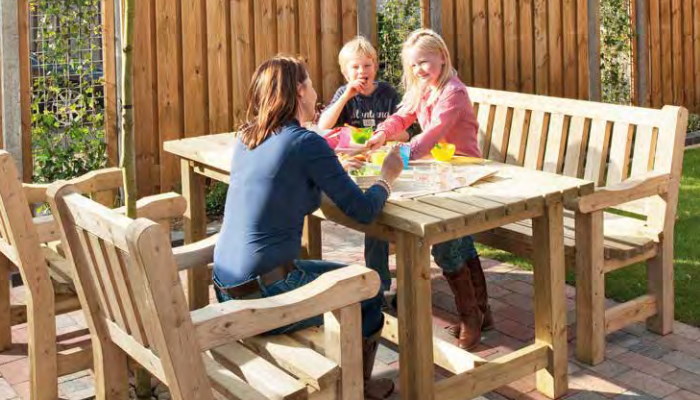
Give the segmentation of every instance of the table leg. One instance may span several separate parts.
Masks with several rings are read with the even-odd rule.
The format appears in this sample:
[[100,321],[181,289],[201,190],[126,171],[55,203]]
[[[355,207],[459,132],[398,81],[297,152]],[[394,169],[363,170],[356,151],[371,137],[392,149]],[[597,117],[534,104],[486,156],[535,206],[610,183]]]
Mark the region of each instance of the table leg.
[[[181,160],[182,193],[187,201],[187,208],[184,215],[184,222],[185,243],[191,243],[206,237],[205,193],[205,177],[195,173],[193,168],[187,160]],[[196,267],[187,271],[188,299],[190,310],[194,310],[206,306],[209,302],[209,288],[210,278],[208,269],[204,266],[200,267]]]
[[398,291],[398,304],[400,384],[401,397],[405,399],[413,399],[430,400],[434,399],[434,374],[432,332],[432,311],[430,261],[430,247],[420,238],[406,233],[402,233],[397,235],[396,252]]
[[537,244],[534,255],[535,319],[535,342],[547,344],[551,351],[549,366],[545,369],[539,370],[536,375],[536,384],[539,391],[552,398],[557,398],[565,394],[568,388],[567,377],[567,338],[564,255],[563,228],[563,207],[561,202],[554,202],[545,207],[545,212],[543,216],[533,219],[533,242]]
[[302,251],[301,258],[305,259],[320,260],[322,257],[322,240],[321,219],[313,215],[310,214],[305,217],[302,239]]

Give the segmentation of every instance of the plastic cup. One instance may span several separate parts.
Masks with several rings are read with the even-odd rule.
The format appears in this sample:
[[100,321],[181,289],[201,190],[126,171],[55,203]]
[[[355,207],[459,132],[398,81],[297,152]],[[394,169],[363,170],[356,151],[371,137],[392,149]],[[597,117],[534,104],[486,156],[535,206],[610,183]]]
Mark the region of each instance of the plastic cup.
[[399,148],[400,156],[403,162],[404,168],[404,169],[408,168],[410,157],[410,147],[411,146],[403,144],[405,145],[399,145]]

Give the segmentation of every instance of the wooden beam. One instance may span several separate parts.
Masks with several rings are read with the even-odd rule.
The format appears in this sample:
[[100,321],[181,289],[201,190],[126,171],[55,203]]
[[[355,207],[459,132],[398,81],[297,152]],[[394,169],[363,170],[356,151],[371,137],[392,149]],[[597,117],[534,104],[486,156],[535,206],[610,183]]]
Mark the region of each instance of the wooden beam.
[[[442,22],[442,6],[443,0],[430,0],[430,28],[438,33],[444,37]],[[450,46],[448,43],[448,47]],[[453,0],[446,0],[451,1]]]
[[358,34],[370,40],[374,47],[378,47],[377,16],[377,0],[357,0],[358,4],[357,10],[358,18]]
[[637,66],[634,78],[635,101],[636,105],[646,107],[650,106],[649,73],[649,46],[648,23],[648,11],[647,6],[648,0],[635,0],[633,5],[635,12],[634,26],[636,34],[635,39],[635,49],[634,60]]
[[639,321],[643,321],[657,313],[657,306],[656,299],[654,295],[647,294],[621,304],[611,308],[605,312],[605,333],[612,333],[628,325]]
[[421,23],[421,27],[424,28],[430,28],[431,20],[431,14],[430,10],[431,4],[431,0],[420,0]]
[[588,0],[588,41],[589,95],[589,100],[597,101],[601,101],[601,83],[600,60],[600,0]]

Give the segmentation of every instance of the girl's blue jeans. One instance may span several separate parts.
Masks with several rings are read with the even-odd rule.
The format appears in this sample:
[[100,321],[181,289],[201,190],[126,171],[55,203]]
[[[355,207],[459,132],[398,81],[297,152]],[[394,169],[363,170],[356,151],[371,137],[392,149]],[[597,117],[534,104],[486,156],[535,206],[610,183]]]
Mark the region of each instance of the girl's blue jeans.
[[[459,271],[464,265],[467,260],[478,257],[472,236],[464,236],[464,237],[433,245],[431,253],[437,265],[446,273],[450,274]],[[380,277],[381,283],[381,289],[385,291],[389,290],[391,285],[391,275],[389,269],[389,244],[385,241],[367,236],[365,236],[365,247],[364,254],[367,267],[377,271]]]
[[[344,267],[344,264],[318,260],[293,260],[296,268],[283,279],[266,286],[259,281],[261,297],[269,297],[291,291],[305,285],[319,277],[323,273]],[[361,302],[362,326],[363,337],[369,337],[383,327],[384,320],[381,309],[382,299],[380,290],[376,296]],[[323,324],[323,314],[268,331],[267,334],[280,334],[292,332],[314,326],[319,326]],[[222,302],[235,299],[220,290],[219,287],[225,288],[214,274],[215,290],[218,301]]]

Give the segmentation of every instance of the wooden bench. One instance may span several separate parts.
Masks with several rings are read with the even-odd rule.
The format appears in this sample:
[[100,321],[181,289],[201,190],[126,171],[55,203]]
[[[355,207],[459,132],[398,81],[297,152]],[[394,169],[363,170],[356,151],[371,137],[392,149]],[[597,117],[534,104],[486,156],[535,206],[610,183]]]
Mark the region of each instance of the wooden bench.
[[[604,359],[605,335],[637,321],[647,320],[647,328],[663,336],[671,332],[674,318],[673,257],[674,226],[682,164],[687,112],[684,108],[667,106],[660,110],[565,99],[484,89],[472,88],[469,92],[480,126],[478,139],[484,158],[593,181],[597,188],[596,192],[568,204],[564,229],[567,265],[576,269],[577,358],[584,362],[595,365]],[[648,294],[605,310],[604,274],[643,261],[647,264]],[[477,241],[526,257],[532,254],[532,225],[528,222],[519,222],[477,235]]]
[[[13,160],[8,152],[0,150],[0,243],[0,273],[7,277],[13,268],[18,268],[25,287],[24,300],[12,302],[10,296],[10,287],[7,281],[0,285],[0,349],[5,350],[12,346],[12,326],[28,322],[28,352],[30,367],[30,391],[32,399],[45,400],[58,398],[57,377],[72,373],[92,367],[92,352],[87,329],[56,336],[55,316],[81,309],[72,278],[72,267],[62,254],[59,228],[51,216],[32,217],[30,207],[36,203],[45,203],[47,185],[22,184]],[[122,186],[122,174],[118,167],[91,172],[71,181],[85,192],[102,199],[113,199],[113,195],[105,196],[105,191],[111,191]],[[138,213],[165,221],[184,212],[186,204],[182,197],[173,193],[167,193],[140,200]]]
[[[74,265],[79,297],[85,311],[93,342],[96,398],[127,399],[127,355],[168,386],[174,399],[214,400],[212,390],[229,399],[336,399],[363,399],[360,301],[373,297],[379,289],[379,275],[365,267],[351,266],[327,273],[302,288],[271,298],[232,301],[210,305],[189,313],[178,271],[212,262],[213,246],[186,245],[176,253],[171,250],[169,237],[161,227],[146,219],[131,220],[81,195],[75,187],[66,183],[57,183],[49,189],[49,198],[68,248],[67,252]],[[277,336],[256,336],[269,330],[324,313],[325,320],[323,344],[318,347],[317,330]],[[317,343],[313,350],[303,343]]]

